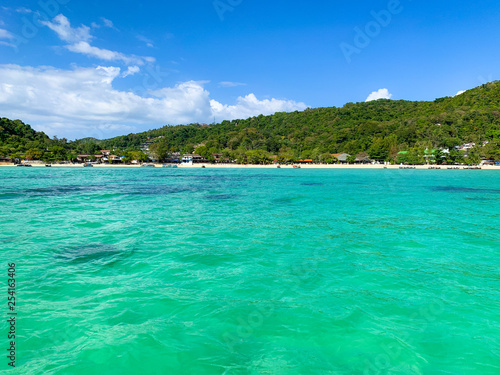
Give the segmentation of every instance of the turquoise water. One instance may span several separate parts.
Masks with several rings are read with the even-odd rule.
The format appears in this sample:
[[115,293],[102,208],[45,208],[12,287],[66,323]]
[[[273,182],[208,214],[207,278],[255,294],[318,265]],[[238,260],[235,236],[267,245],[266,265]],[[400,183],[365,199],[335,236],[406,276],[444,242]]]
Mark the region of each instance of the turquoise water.
[[500,233],[500,172],[451,170],[343,170],[139,169],[1,168],[0,173],[1,248],[4,274],[0,332],[1,349],[7,349],[7,262],[16,262],[17,281],[16,368],[8,371],[7,358],[0,360],[0,369],[13,374],[500,374]]

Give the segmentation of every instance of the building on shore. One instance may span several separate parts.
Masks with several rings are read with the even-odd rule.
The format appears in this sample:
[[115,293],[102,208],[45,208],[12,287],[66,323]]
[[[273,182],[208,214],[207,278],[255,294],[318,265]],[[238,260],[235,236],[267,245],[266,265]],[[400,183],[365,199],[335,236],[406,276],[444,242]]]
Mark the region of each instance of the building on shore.
[[341,163],[347,163],[347,159],[352,155],[345,153],[338,153],[336,154],[331,154]]
[[186,164],[191,165],[195,163],[205,163],[209,161],[197,154],[184,154],[181,160],[182,164]]

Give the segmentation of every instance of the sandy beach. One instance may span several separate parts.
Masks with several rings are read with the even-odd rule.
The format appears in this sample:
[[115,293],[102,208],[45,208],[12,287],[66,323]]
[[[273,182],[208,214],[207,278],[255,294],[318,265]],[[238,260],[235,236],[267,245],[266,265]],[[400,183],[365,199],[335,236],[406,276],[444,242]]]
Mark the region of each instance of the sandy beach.
[[[477,170],[477,169],[464,166],[439,166],[439,167],[424,165],[417,165],[411,168],[399,165],[363,164],[334,164],[330,165],[322,164],[300,164],[300,168],[296,168],[292,165],[280,165],[280,169],[409,169],[407,170],[415,169],[436,170],[434,169],[447,170],[448,168],[459,169],[470,169]],[[250,165],[228,164],[201,164],[179,164],[177,168],[202,168],[223,169],[227,168],[252,169],[278,169],[277,165]],[[139,165],[123,165],[95,164],[93,168],[143,168]],[[82,168],[84,164],[54,164],[50,167],[59,168]],[[500,166],[482,165],[480,170],[496,170],[500,171]],[[9,163],[0,163],[0,167],[16,167],[16,165]],[[32,167],[39,168],[45,168],[45,164],[41,164],[31,163]],[[154,164],[155,168],[162,168],[164,164]]]

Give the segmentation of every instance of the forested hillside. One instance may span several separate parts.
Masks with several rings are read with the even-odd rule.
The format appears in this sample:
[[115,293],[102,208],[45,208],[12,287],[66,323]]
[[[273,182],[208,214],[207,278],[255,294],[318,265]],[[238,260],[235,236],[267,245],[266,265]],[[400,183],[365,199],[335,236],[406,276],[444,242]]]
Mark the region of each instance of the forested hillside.
[[6,118],[0,118],[0,156],[5,156],[14,159],[21,159],[25,158],[32,159],[61,160],[68,160],[76,158],[72,145],[65,139],[58,140],[57,138],[51,139],[44,133],[33,130],[30,125],[25,124],[19,120],[10,120]]
[[136,147],[146,140],[163,136],[158,142],[161,150],[192,152],[194,146],[203,144],[213,152],[241,150],[262,150],[273,154],[286,153],[303,158],[314,157],[321,154],[345,152],[354,155],[360,152],[368,152],[371,157],[382,159],[394,158],[399,150],[408,150],[415,147],[448,148],[467,142],[477,142],[488,140],[500,145],[500,82],[493,82],[468,91],[455,97],[440,98],[432,102],[420,102],[381,100],[365,103],[349,103],[341,108],[326,108],[308,109],[302,112],[279,113],[269,116],[259,116],[243,120],[224,121],[220,124],[206,125],[169,126],[143,133],[118,137],[105,141],[106,148],[121,148]]
[[468,142],[491,141],[482,152],[483,156],[500,158],[500,82],[492,82],[470,90],[458,96],[441,98],[431,102],[421,102],[381,100],[364,103],[348,103],[341,108],[326,108],[308,109],[302,112],[284,113],[223,122],[211,125],[199,124],[168,126],[146,132],[121,136],[106,140],[98,140],[90,138],[69,142],[64,139],[50,139],[43,133],[35,131],[18,120],[14,121],[3,118],[0,123],[0,155],[10,156],[15,155],[43,156],[55,159],[65,158],[69,159],[80,153],[92,154],[104,149],[126,151],[138,150],[145,141],[153,142],[150,149],[162,159],[170,152],[191,153],[196,146],[204,154],[221,153],[237,158],[247,152],[253,152],[263,157],[273,154],[284,155],[287,159],[302,158],[325,159],[329,154],[344,152],[354,155],[364,151],[376,160],[395,160],[397,153],[401,151],[448,148]]

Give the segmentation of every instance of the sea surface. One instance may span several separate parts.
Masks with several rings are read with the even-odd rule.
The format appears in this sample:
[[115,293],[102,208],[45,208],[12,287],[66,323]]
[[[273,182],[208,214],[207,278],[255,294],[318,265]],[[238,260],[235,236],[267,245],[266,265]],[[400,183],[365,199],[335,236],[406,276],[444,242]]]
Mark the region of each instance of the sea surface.
[[[8,374],[465,374],[500,374],[500,172],[464,170],[380,170],[89,168],[0,168],[0,246],[1,254],[0,301],[0,372]],[[16,263],[16,368],[8,367],[7,263]]]

